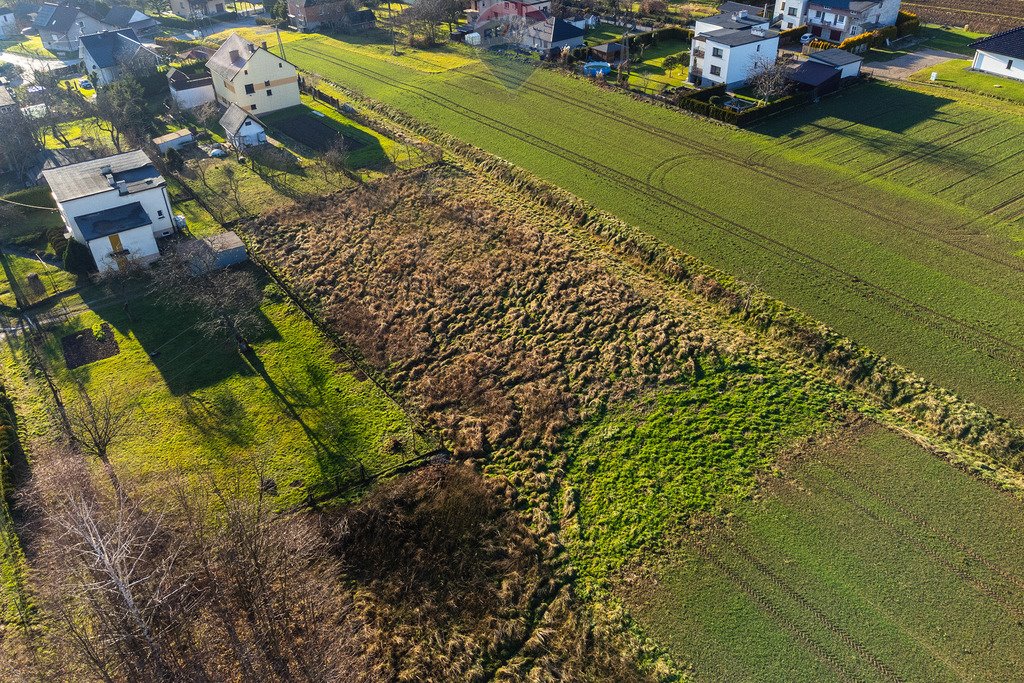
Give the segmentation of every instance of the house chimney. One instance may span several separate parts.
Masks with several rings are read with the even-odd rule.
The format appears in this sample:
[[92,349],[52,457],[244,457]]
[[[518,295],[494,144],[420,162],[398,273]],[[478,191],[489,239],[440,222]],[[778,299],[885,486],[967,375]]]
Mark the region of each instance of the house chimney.
[[734,15],[734,19],[736,20],[745,19],[748,17],[748,12],[745,10],[740,10]]
[[266,41],[262,41],[261,43],[261,47],[263,50],[267,50],[267,43]]
[[240,54],[238,50],[231,50],[229,53],[230,60],[233,62],[238,61],[240,58]]
[[101,167],[100,172],[103,175],[109,175],[112,173],[112,169],[110,165],[105,165]]
[[120,180],[116,182],[116,187],[120,195],[124,195],[128,194],[127,184],[125,180]]

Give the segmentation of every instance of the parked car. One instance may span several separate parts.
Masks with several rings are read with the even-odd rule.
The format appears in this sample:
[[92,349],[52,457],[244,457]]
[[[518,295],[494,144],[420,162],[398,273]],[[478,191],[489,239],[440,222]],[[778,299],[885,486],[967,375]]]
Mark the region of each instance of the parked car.
[[209,152],[209,156],[215,158],[224,158],[228,156],[228,152],[223,149],[218,149],[214,148]]
[[806,33],[801,36],[800,41],[801,45],[807,45],[814,40],[815,36],[810,33]]
[[93,86],[88,78],[81,78],[78,82],[80,88],[90,90],[94,89]]

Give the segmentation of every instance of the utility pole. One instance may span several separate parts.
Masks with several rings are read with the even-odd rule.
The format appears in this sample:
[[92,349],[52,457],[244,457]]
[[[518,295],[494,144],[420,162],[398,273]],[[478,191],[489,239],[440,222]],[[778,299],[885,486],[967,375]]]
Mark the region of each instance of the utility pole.
[[388,6],[388,20],[389,22],[393,48],[392,55],[398,55],[397,46],[397,38],[395,28],[395,24],[393,16],[392,4],[392,0],[387,0]]
[[279,26],[275,25],[275,29],[279,48],[280,52],[281,58],[286,60],[286,56],[283,41],[281,37],[280,30]]

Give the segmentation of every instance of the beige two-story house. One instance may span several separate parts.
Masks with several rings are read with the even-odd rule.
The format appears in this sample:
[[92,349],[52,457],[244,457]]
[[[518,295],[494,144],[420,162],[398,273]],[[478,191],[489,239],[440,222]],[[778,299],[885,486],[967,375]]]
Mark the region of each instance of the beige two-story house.
[[297,68],[288,61],[269,52],[265,43],[258,46],[233,33],[206,63],[212,78],[215,96],[218,102],[225,106],[236,105],[246,112],[264,113],[299,105],[300,99]]

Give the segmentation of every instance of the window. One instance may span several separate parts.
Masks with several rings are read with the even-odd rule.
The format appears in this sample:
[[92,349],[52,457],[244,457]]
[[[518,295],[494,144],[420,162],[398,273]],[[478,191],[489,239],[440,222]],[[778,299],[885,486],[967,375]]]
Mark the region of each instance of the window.
[[823,13],[821,10],[817,10],[816,12],[815,10],[815,18],[820,19],[822,18]]
[[265,80],[267,81],[264,81],[264,86],[266,87],[270,87],[271,83],[269,80]]
[[719,76],[721,75],[721,67],[716,65],[710,67],[710,72],[712,75]]
[[272,91],[271,89],[267,89],[266,91],[266,95],[268,96],[272,96]]
[[788,15],[793,17],[797,16],[797,10],[795,7],[791,7],[788,11]]
[[164,218],[164,214],[163,210],[158,210],[158,218]]
[[279,62],[279,68],[283,68],[283,63]]
[[254,84],[246,84],[245,87],[245,93],[248,94],[254,94],[255,90],[254,88]]
[[248,69],[244,70],[244,75],[248,75],[248,70],[246,70]]
[[257,109],[257,105],[256,104],[252,104],[250,107],[251,110],[255,110]]
[[724,53],[722,49],[717,47],[712,48],[712,56],[720,58],[723,57]]

